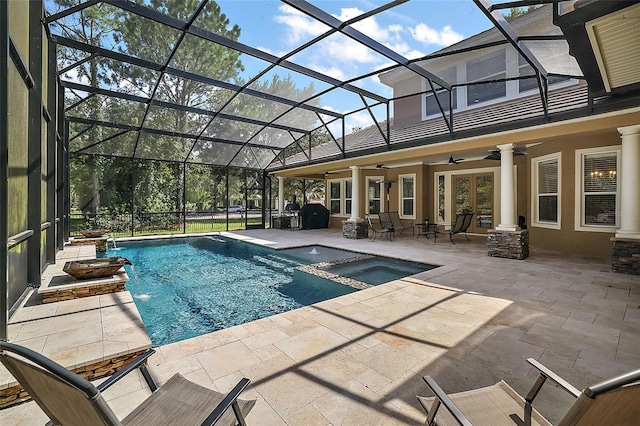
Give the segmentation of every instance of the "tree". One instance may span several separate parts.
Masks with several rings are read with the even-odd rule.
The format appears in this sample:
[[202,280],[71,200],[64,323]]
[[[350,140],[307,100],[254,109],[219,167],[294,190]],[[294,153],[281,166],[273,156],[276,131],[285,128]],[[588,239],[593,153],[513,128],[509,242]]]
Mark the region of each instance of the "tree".
[[525,7],[520,7],[510,8],[508,12],[502,14],[508,22],[509,22],[534,10],[542,6],[543,5],[532,5]]

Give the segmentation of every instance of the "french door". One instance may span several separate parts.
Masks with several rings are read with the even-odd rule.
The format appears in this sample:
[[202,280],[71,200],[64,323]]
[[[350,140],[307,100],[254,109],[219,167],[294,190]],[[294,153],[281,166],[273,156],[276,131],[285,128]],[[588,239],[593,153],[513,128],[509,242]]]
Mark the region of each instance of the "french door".
[[454,217],[452,217],[452,224],[455,219],[455,214],[467,209],[475,214],[468,232],[475,233],[486,233],[487,230],[495,227],[494,218],[494,180],[493,173],[483,173],[481,174],[470,174],[453,176],[453,195]]

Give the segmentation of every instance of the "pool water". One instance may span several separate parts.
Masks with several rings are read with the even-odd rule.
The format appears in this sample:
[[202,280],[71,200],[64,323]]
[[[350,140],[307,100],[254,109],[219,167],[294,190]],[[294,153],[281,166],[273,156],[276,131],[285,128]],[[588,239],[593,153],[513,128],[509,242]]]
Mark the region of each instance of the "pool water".
[[[130,278],[127,288],[131,293],[154,346],[163,345],[270,316],[357,291],[355,288],[300,271],[296,267],[303,265],[353,258],[362,254],[319,246],[313,246],[282,250],[276,250],[221,237],[193,237],[187,238],[119,242],[117,249],[110,246],[106,256],[123,256],[130,260],[134,266],[125,266]],[[358,270],[353,268],[361,261],[349,263],[352,269],[340,271],[362,281],[364,276],[375,285],[419,272],[413,269],[402,270],[400,265],[393,271],[382,271],[372,260]]]

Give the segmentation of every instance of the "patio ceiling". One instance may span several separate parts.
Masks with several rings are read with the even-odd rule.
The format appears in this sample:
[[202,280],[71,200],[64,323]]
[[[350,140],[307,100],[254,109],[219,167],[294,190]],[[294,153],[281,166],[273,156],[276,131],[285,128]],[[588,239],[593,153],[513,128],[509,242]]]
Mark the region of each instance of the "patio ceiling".
[[[427,88],[424,93],[434,91],[450,93],[456,87],[468,85],[470,81],[450,81],[429,70],[433,59],[444,56],[464,55],[473,50],[501,44],[513,46],[522,60],[529,64],[528,73],[517,77],[537,81],[539,105],[543,114],[548,114],[546,81],[551,76],[582,78],[578,66],[566,68],[566,63],[576,64],[558,27],[548,34],[518,34],[500,14],[503,9],[528,6],[539,2],[517,1],[494,5],[485,0],[469,2],[481,11],[496,34],[490,42],[469,47],[449,47],[435,53],[409,58],[363,32],[358,25],[370,18],[392,13],[402,13],[409,1],[369,2],[375,6],[344,22],[311,2],[296,0],[269,3],[275,7],[287,7],[324,29],[318,35],[300,40],[296,46],[278,54],[231,37],[205,19],[219,7],[223,14],[228,1],[199,1],[186,16],[172,16],[158,1],[88,0],[67,9],[51,11],[45,19],[51,39],[58,47],[58,73],[65,91],[65,109],[69,124],[68,135],[71,153],[218,165],[275,170],[288,167],[287,158],[303,158],[302,162],[318,162],[310,148],[324,144],[335,146],[344,159],[350,151],[343,142],[349,131],[349,118],[364,112],[369,118],[369,126],[380,135],[384,149],[391,150],[390,125],[394,100],[388,88],[371,89],[368,80],[382,73],[398,70],[424,78]],[[337,78],[302,61],[305,53],[320,49],[327,55],[326,45],[335,40],[354,42],[385,65],[356,73],[342,72],[343,78]],[[204,50],[219,55],[221,61],[235,57],[249,73],[241,79],[232,73],[211,75],[201,70],[192,55]],[[109,33],[98,37],[86,38],[87,17],[98,16],[110,23]],[[438,119],[451,136],[454,131],[453,111],[439,104],[441,113]],[[329,104],[334,99],[357,100],[356,105],[346,109],[343,103]],[[120,26],[138,28],[137,39],[126,39],[133,31],[124,32]],[[443,4],[423,1],[424,13]],[[183,98],[179,89],[187,86],[197,88]],[[288,78],[295,85],[295,91],[285,84]],[[260,31],[259,27],[241,31]],[[489,81],[503,81],[506,77]]]

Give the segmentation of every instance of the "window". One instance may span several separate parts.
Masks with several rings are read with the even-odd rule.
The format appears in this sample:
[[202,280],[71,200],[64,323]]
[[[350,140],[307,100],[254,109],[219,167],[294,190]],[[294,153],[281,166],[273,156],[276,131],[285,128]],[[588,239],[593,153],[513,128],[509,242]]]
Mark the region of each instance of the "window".
[[415,218],[415,173],[410,175],[399,175],[400,192],[399,190],[400,196],[400,217]]
[[329,209],[332,215],[351,215],[352,195],[352,183],[351,179],[337,179],[329,181],[329,191],[330,197],[329,201],[330,205]]
[[330,210],[331,214],[341,214],[341,181],[330,181]]
[[444,222],[446,205],[445,207],[445,175],[437,175],[438,189],[438,223]]
[[385,180],[383,177],[373,177],[369,176],[371,177],[367,177],[367,206],[369,214],[378,214],[381,210],[381,193],[382,195],[381,186],[381,181]]
[[[440,105],[447,114],[450,108],[450,101],[452,98],[453,104],[453,109],[457,109],[457,90],[455,87],[452,91],[451,99],[449,93],[446,89],[437,90],[440,86],[434,83],[434,87],[437,92],[436,96],[432,93],[427,93],[425,100],[425,115],[428,116],[437,114],[441,114]],[[456,67],[453,67],[435,75],[454,85],[457,82]],[[427,89],[431,89],[427,82]],[[439,106],[437,101],[441,102]]]
[[351,211],[352,205],[352,181],[350,180],[345,180],[345,214],[350,215],[352,210]]
[[[532,90],[537,90],[538,86],[537,79],[534,73],[533,69],[523,57],[519,54],[518,65],[519,65],[518,72],[520,77],[529,77],[525,79],[521,79],[518,81],[519,87],[519,93],[521,93]],[[548,80],[548,84],[551,85],[562,82],[568,81],[570,79],[567,77],[553,76],[549,76]]]
[[617,167],[619,160],[619,150],[609,147],[603,148],[576,151],[577,162],[580,166],[577,185],[580,189],[580,210],[576,228],[583,230],[601,230],[605,228],[614,229],[617,225],[619,195],[618,194],[618,178]]
[[[467,72],[467,80],[470,82],[476,82],[487,81],[506,78],[506,50],[502,49],[467,62],[466,68]],[[475,104],[499,98],[506,97],[506,81],[499,81],[490,83],[471,85],[467,86],[467,105],[471,106]]]
[[549,155],[532,159],[532,191],[533,195],[532,216],[532,225],[536,226],[556,229],[560,229],[560,181],[561,169],[560,165],[561,153],[555,153]]

